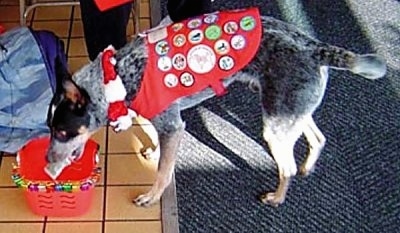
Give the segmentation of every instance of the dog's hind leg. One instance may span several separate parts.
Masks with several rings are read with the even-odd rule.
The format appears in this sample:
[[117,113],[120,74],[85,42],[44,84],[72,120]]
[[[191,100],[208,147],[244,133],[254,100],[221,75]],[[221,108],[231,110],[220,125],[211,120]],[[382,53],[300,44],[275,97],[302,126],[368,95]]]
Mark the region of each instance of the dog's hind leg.
[[264,121],[263,138],[267,141],[271,153],[277,165],[279,177],[278,186],[275,192],[269,192],[262,195],[261,198],[262,202],[276,206],[284,202],[291,178],[297,174],[297,168],[293,151],[295,143],[302,133],[304,126],[304,118],[295,118],[291,119],[278,117],[267,117],[265,116],[263,120]]
[[139,206],[147,207],[159,201],[165,189],[171,182],[175,166],[178,148],[184,133],[185,126],[180,116],[179,107],[177,105],[170,107],[170,108],[159,116],[152,120],[152,122],[159,133],[160,149],[160,158],[156,178],[150,191],[135,198],[133,202]]
[[308,142],[309,146],[309,150],[306,159],[300,168],[300,174],[304,176],[308,175],[314,168],[315,164],[318,159],[321,152],[325,144],[326,140],[325,136],[323,134],[317,126],[314,121],[311,115],[307,120],[307,122],[305,125],[303,132]]

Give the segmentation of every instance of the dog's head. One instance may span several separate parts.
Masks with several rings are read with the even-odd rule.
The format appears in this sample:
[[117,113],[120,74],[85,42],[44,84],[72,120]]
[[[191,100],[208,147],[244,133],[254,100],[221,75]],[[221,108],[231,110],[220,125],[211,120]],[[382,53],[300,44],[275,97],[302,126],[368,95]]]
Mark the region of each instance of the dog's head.
[[50,146],[47,153],[47,158],[48,162],[58,162],[72,156],[79,157],[82,153],[86,142],[92,134],[89,132],[90,116],[88,110],[88,104],[90,103],[90,99],[88,93],[77,85],[72,79],[71,74],[64,67],[56,63],[57,87],[49,107],[47,118],[47,123],[50,128],[51,134],[51,139]]

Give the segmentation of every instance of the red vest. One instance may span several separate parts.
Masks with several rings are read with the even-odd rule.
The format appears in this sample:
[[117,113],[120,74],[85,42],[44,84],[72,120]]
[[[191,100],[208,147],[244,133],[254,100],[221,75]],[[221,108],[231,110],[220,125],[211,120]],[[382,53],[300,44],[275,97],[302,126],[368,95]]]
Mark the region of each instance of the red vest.
[[218,96],[226,92],[222,84],[222,79],[227,78],[237,72],[249,63],[256,54],[261,40],[262,28],[259,11],[256,7],[247,9],[219,12],[207,14],[176,23],[163,28],[147,32],[145,36],[147,44],[148,58],[140,90],[130,106],[135,111],[149,120],[167,108],[178,98],[194,94],[208,87],[212,87]]

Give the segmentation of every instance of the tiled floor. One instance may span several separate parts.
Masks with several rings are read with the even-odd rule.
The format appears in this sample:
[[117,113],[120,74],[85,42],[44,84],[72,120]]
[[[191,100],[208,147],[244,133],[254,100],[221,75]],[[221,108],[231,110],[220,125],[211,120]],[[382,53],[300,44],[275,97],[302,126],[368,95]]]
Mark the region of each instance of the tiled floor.
[[[93,137],[100,145],[100,165],[102,169],[101,179],[95,189],[95,195],[90,211],[82,216],[69,218],[44,217],[34,215],[27,206],[22,191],[15,186],[10,178],[12,166],[15,161],[15,155],[6,155],[0,159],[0,233],[53,233],[72,232],[99,233],[103,232],[112,233],[147,233],[174,232],[174,230],[165,230],[165,224],[172,225],[166,221],[170,219],[173,223],[177,221],[168,214],[176,215],[173,209],[176,205],[173,186],[168,190],[161,203],[149,208],[138,208],[130,202],[133,198],[149,189],[155,177],[156,161],[145,160],[139,153],[142,146],[142,141],[132,135],[140,131],[140,126],[137,124],[128,131],[117,134],[110,129],[104,128]],[[75,71],[88,61],[83,35],[79,7],[67,7],[48,7],[36,8],[28,18],[28,24],[35,29],[45,29],[52,30],[65,41],[71,72]],[[8,29],[19,25],[18,0],[0,0],[0,23]],[[140,0],[140,31],[150,27],[149,0]],[[143,118],[140,122],[144,130],[154,136],[151,126]],[[134,33],[133,20],[128,29],[128,38]]]

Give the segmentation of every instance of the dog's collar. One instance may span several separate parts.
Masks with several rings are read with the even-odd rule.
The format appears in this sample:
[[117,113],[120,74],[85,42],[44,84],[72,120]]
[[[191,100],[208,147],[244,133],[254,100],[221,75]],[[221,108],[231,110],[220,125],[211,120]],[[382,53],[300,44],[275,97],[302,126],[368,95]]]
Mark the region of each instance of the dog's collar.
[[101,59],[103,71],[103,79],[105,96],[106,100],[109,104],[108,111],[108,118],[112,127],[114,127],[114,130],[118,132],[119,131],[128,129],[132,124],[132,118],[137,116],[136,112],[128,108],[125,104],[126,90],[123,84],[121,79],[115,70],[116,60],[114,56],[115,50],[111,45],[103,51]]

